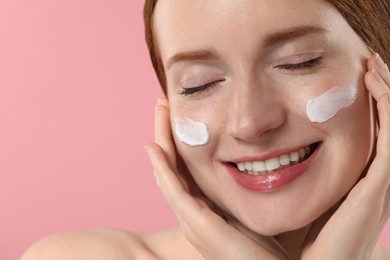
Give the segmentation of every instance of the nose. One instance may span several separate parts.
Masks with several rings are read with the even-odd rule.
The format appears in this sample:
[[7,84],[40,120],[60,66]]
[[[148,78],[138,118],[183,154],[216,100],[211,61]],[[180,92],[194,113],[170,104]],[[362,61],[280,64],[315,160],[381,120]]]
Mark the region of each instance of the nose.
[[234,86],[230,96],[230,104],[227,109],[227,132],[236,139],[246,142],[257,142],[279,129],[285,122],[286,117],[281,98],[277,91],[272,89],[272,86],[264,86],[260,83],[255,81],[246,81],[246,83],[236,84]]

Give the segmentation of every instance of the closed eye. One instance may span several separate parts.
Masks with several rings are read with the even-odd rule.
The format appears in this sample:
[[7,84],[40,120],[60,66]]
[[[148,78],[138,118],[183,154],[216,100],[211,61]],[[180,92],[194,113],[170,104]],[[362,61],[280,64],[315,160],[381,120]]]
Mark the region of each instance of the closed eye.
[[298,63],[284,64],[276,66],[274,67],[277,68],[287,70],[303,70],[313,68],[321,64],[322,59],[322,55],[318,57],[304,62]]
[[[313,68],[321,64],[322,59],[322,55],[318,57],[304,62],[296,63],[284,64],[276,66],[274,67],[279,69],[288,70],[303,70]],[[185,96],[191,95],[197,93],[203,92],[208,90],[212,88],[213,87],[217,86],[222,82],[225,80],[217,80],[219,81],[214,81],[203,85],[192,87],[187,88],[183,88],[178,94]]]
[[225,80],[217,80],[219,81],[215,81],[199,86],[187,88],[183,88],[183,90],[178,93],[181,95],[186,96],[191,95],[197,93],[203,92],[211,88],[219,85],[221,81],[222,82]]

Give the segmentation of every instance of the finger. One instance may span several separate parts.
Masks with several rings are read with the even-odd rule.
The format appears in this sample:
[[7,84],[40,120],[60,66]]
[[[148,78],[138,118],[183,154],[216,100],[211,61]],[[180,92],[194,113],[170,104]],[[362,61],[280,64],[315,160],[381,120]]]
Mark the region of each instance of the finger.
[[386,189],[389,184],[389,177],[390,173],[388,172],[390,152],[390,127],[389,100],[390,90],[389,86],[390,80],[390,74],[387,64],[386,66],[379,55],[375,53],[368,61],[368,68],[371,70],[365,74],[365,80],[366,86],[376,101],[377,105],[379,125],[379,129],[376,148],[376,156],[367,174],[367,179],[374,181],[373,185],[370,186],[377,189],[381,182],[382,183],[381,190]]
[[376,196],[376,201],[378,202],[381,200],[377,197],[384,198],[389,188],[390,182],[390,114],[390,107],[389,94],[383,94],[377,102],[378,115],[379,119],[379,130],[376,145],[376,152],[374,160],[372,162],[365,178],[367,182],[368,193],[373,200]]
[[[376,148],[376,155],[374,161],[373,161],[367,174],[367,181],[374,183],[367,185],[378,191],[383,192],[387,190],[390,180],[389,164],[390,160],[390,122],[389,101],[390,89],[380,74],[376,70],[371,70],[365,76],[365,80],[366,86],[376,101],[377,105],[379,125],[379,129]],[[380,67],[372,63],[378,58],[374,56],[369,61],[369,66],[375,66]],[[386,69],[381,73],[390,77],[390,72]]]
[[163,194],[166,199],[176,214],[181,215],[186,214],[185,206],[183,205],[188,205],[192,207],[197,207],[194,203],[191,197],[188,193],[188,188],[184,182],[180,180],[180,176],[173,171],[175,171],[170,164],[162,148],[157,144],[150,144],[145,147],[154,168],[157,183]]
[[[373,69],[372,69],[365,74],[364,78],[366,87],[372,95],[377,102],[383,94],[389,94],[390,92],[389,85],[386,84],[382,77],[378,72],[377,70]],[[387,74],[390,74],[388,71]]]
[[381,96],[377,102],[378,115],[379,119],[379,130],[377,142],[377,149],[376,158],[379,158],[387,160],[386,164],[389,168],[390,160],[390,94],[386,93]]
[[[389,214],[388,210],[389,196],[386,196],[389,187],[390,177],[390,114],[389,89],[385,82],[377,79],[374,74],[368,72],[365,77],[366,86],[377,102],[379,125],[380,125],[377,140],[376,155],[366,175],[350,192],[347,197],[322,229],[314,244],[316,247],[325,249],[325,252],[338,252],[339,259],[355,259],[354,254],[359,254],[357,247],[365,252],[368,252],[373,249],[382,228]],[[329,241],[340,241],[336,243],[329,243]],[[354,247],[347,250],[350,245],[354,245]]]
[[327,241],[330,239],[337,240],[342,237],[345,244],[354,245],[358,248],[362,248],[367,252],[372,251],[382,229],[389,215],[388,208],[389,198],[387,195],[390,179],[390,105],[389,94],[385,93],[377,99],[377,104],[380,127],[377,140],[376,155],[366,175],[351,191],[345,200],[327,224],[324,231],[329,233],[325,235]]
[[376,53],[377,54],[372,55],[368,61],[367,66],[369,71],[370,70],[374,70],[378,72],[379,74],[383,79],[386,84],[386,85],[390,86],[390,79],[389,68],[388,66],[383,60],[380,56],[380,55]]
[[155,142],[160,145],[163,150],[167,156],[170,164],[174,167],[176,166],[176,162],[175,147],[174,147],[169,114],[169,105],[167,99],[159,99],[155,111]]
[[262,247],[229,225],[219,216],[209,209],[205,203],[191,196],[188,191],[178,179],[178,175],[170,166],[162,148],[156,144],[150,144],[145,147],[155,170],[156,178],[159,186],[169,204],[175,213],[186,236],[190,241],[201,253],[207,259],[283,259],[283,253],[269,246],[268,250]]
[[381,57],[377,54],[373,54],[368,60],[367,65],[368,71],[364,77],[367,89],[370,91],[374,98],[378,101],[381,95],[385,93],[390,93],[389,89],[390,83],[390,73],[387,65],[383,61]]
[[376,149],[375,156],[371,164],[363,181],[365,182],[362,200],[367,203],[368,207],[376,205],[381,208],[390,202],[385,202],[389,200],[388,192],[390,183],[390,107],[389,94],[383,94],[377,101],[377,106],[379,126],[378,135],[376,141]]
[[[370,255],[377,240],[385,222],[383,220],[387,217],[383,215],[384,196],[375,191],[372,187],[373,182],[367,181],[367,178],[363,178],[350,192],[341,205],[325,224],[321,229],[322,223],[320,222],[314,224],[310,227],[314,229],[320,228],[320,231],[314,242],[305,249],[305,259],[317,259],[320,254],[328,257],[325,259],[361,259],[362,255]],[[317,234],[317,229],[312,231]]]
[[[150,144],[145,147],[155,170],[157,182],[167,201],[175,213],[182,226],[187,233],[193,235],[201,225],[202,229],[210,231],[210,228],[214,228],[218,229],[222,224],[218,219],[219,217],[211,211],[206,210],[205,205],[199,200],[195,200],[188,192],[188,191],[179,180],[167,161],[163,150],[157,144]],[[208,223],[214,221],[214,227],[208,225]]]
[[162,98],[158,98],[158,102],[157,105],[162,105],[166,107],[169,107],[169,103],[167,98],[165,97],[160,97]]

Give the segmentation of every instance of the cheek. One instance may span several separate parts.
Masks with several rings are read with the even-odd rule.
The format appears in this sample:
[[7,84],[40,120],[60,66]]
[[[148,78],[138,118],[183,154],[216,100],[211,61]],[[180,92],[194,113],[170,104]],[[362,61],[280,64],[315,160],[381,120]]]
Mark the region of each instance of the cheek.
[[337,121],[338,122],[338,126],[342,132],[342,136],[347,140],[345,142],[349,141],[354,149],[350,152],[356,156],[361,156],[358,158],[351,158],[351,164],[353,161],[360,160],[365,165],[369,158],[372,152],[373,148],[375,134],[374,130],[373,111],[369,96],[363,85],[359,90],[356,100],[352,106],[346,109]]
[[289,92],[289,100],[285,100],[285,104],[290,104],[288,108],[290,112],[295,111],[295,115],[304,120],[305,124],[315,132],[325,136],[327,146],[331,152],[327,156],[334,162],[328,167],[343,167],[343,171],[351,171],[351,165],[354,165],[356,174],[352,174],[354,178],[359,175],[368,161],[373,149],[374,139],[375,134],[374,129],[372,110],[368,93],[361,78],[355,72],[350,75],[335,75],[333,78],[329,77],[323,77],[317,80],[318,84],[310,82],[303,87],[302,96]]
[[338,86],[334,87],[318,96],[313,99],[309,100],[306,105],[306,113],[310,121],[316,123],[323,123],[334,117],[342,109],[347,108],[351,106],[355,102],[357,95],[357,87],[350,85],[352,86]]
[[218,133],[221,133],[222,129],[219,129],[220,123],[224,115],[215,109],[210,109],[210,105],[197,104],[193,109],[191,105],[171,108],[171,124],[174,141],[177,149],[192,174],[196,173],[210,166],[219,138]]
[[301,100],[300,106],[304,106],[304,113],[309,124],[318,129],[329,133],[339,129],[349,128],[351,130],[352,125],[370,129],[370,113],[371,109],[369,100],[369,96],[362,79],[356,75],[351,75],[348,77],[335,77],[333,82],[323,82],[315,87],[316,93],[312,93],[306,100]]
[[[358,98],[365,98],[366,92],[363,84],[355,79],[358,77],[347,77],[335,78],[331,81],[327,80],[330,78],[323,75],[315,79],[311,79],[298,86],[296,85],[289,85],[285,93],[283,103],[291,115],[297,115],[305,120],[307,124],[316,128],[327,128],[327,125],[334,121],[338,121],[338,118],[346,114],[346,111],[350,111],[352,106],[354,108]],[[298,89],[300,91],[293,91]]]
[[315,123],[319,126],[326,123],[345,109],[351,107],[355,102],[357,97],[363,94],[360,92],[366,92],[363,82],[363,68],[359,60],[353,60],[349,57],[337,57],[337,60],[342,61],[338,63],[334,62],[330,65],[328,65],[316,73],[299,77],[293,78],[287,81],[277,82],[283,87],[287,94],[284,103],[289,105],[288,109],[291,111],[299,111],[299,114],[305,116],[309,123]]
[[[329,118],[325,120],[318,120],[321,122],[310,122],[307,116],[309,124],[326,135],[325,143],[328,148],[326,154],[329,164],[327,165],[329,172],[348,173],[334,176],[335,179],[338,178],[348,179],[351,186],[361,174],[369,159],[372,153],[374,141],[374,130],[372,118],[372,109],[368,93],[363,84],[356,84],[353,88],[349,85],[350,91],[342,93],[334,100],[329,100],[321,106],[329,106],[325,112],[333,112],[328,114]],[[355,92],[355,98],[345,98]],[[345,106],[340,106],[340,101]],[[327,91],[332,91],[332,87]]]
[[183,118],[177,117],[173,119],[173,123],[172,128],[173,132],[178,139],[180,141],[188,145],[193,147],[205,145],[209,142],[209,133],[207,125],[203,122],[195,121],[189,118]]

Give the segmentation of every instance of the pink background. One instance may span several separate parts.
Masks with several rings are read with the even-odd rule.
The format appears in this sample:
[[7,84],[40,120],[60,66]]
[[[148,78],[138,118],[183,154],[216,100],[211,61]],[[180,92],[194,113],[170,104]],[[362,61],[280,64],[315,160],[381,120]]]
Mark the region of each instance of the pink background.
[[[153,119],[154,107],[157,97],[162,95],[150,63],[144,42],[142,14],[143,1],[125,0],[106,1],[100,0],[2,0],[0,4],[0,235],[0,260],[17,259],[28,246],[38,239],[51,233],[71,229],[80,229],[96,227],[112,227],[128,229],[135,231],[149,231],[170,227],[176,224],[174,217],[156,186],[152,173],[152,169],[143,147],[147,143],[153,140]],[[382,236],[383,243],[390,249],[390,224]]]

